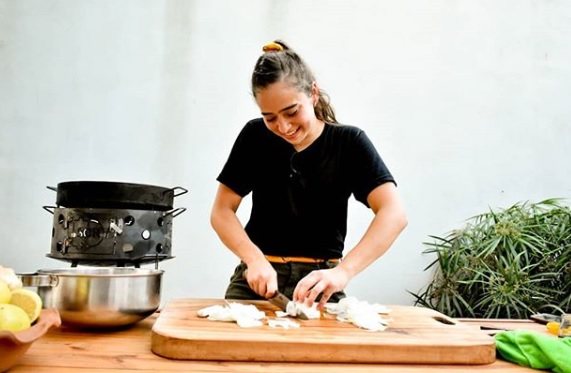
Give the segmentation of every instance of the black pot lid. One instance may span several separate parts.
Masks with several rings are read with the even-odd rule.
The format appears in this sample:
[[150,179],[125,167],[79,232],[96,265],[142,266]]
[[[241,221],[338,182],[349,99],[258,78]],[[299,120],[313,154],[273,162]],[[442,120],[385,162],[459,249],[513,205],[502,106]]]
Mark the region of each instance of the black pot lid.
[[[75,208],[114,208],[133,209],[156,210],[164,211],[172,209],[174,197],[186,193],[186,189],[180,187],[168,188],[151,185],[119,182],[99,181],[71,181],[58,183],[57,190],[56,203],[58,207]],[[174,194],[177,189],[181,190],[179,194]]]

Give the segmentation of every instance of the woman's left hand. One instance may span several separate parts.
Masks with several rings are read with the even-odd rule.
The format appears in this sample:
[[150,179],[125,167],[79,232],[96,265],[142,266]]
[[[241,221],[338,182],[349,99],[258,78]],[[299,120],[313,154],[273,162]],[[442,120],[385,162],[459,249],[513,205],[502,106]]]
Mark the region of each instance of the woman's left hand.
[[330,269],[316,270],[311,272],[298,282],[293,294],[293,300],[299,302],[303,302],[308,306],[312,306],[320,293],[322,295],[318,305],[318,309],[323,309],[330,297],[336,292],[344,290],[350,279],[350,277],[346,271],[341,267],[338,266]]

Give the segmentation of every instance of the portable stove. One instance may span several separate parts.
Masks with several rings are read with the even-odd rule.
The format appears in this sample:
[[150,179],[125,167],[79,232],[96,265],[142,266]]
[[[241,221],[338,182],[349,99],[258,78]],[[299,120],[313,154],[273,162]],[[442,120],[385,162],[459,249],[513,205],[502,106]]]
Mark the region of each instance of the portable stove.
[[142,264],[154,262],[157,269],[159,261],[174,258],[171,254],[172,238],[172,222],[174,218],[184,212],[187,208],[173,208],[173,199],[189,191],[181,187],[169,188],[140,184],[92,181],[59,182],[57,188],[47,187],[57,192],[56,206],[43,206],[44,209],[53,215],[51,250],[47,257],[69,262],[73,268],[79,265],[106,266],[133,266],[138,268]]

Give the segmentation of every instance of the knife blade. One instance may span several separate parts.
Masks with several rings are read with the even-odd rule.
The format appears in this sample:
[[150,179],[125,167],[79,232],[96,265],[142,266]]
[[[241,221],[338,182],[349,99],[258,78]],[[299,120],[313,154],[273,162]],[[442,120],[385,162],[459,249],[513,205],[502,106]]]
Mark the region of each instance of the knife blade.
[[276,306],[289,315],[293,317],[297,317],[304,320],[308,320],[309,318],[303,310],[299,309],[296,304],[283,294],[281,292],[277,291],[274,296],[268,299],[269,302]]
[[[301,309],[292,301],[278,290],[274,294],[268,301],[277,307],[284,312],[293,317],[297,317],[304,320],[308,320],[309,318],[305,312]],[[246,279],[248,270],[247,268],[243,273],[243,278]]]

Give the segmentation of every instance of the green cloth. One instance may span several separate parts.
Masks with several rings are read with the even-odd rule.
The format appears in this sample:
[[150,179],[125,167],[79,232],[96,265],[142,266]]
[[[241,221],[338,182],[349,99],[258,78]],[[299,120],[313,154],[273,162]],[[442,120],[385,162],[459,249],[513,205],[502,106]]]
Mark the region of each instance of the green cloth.
[[560,338],[540,333],[522,330],[500,332],[495,335],[496,344],[496,348],[501,358],[520,365],[537,369],[548,370],[558,373],[571,373],[571,337]]

